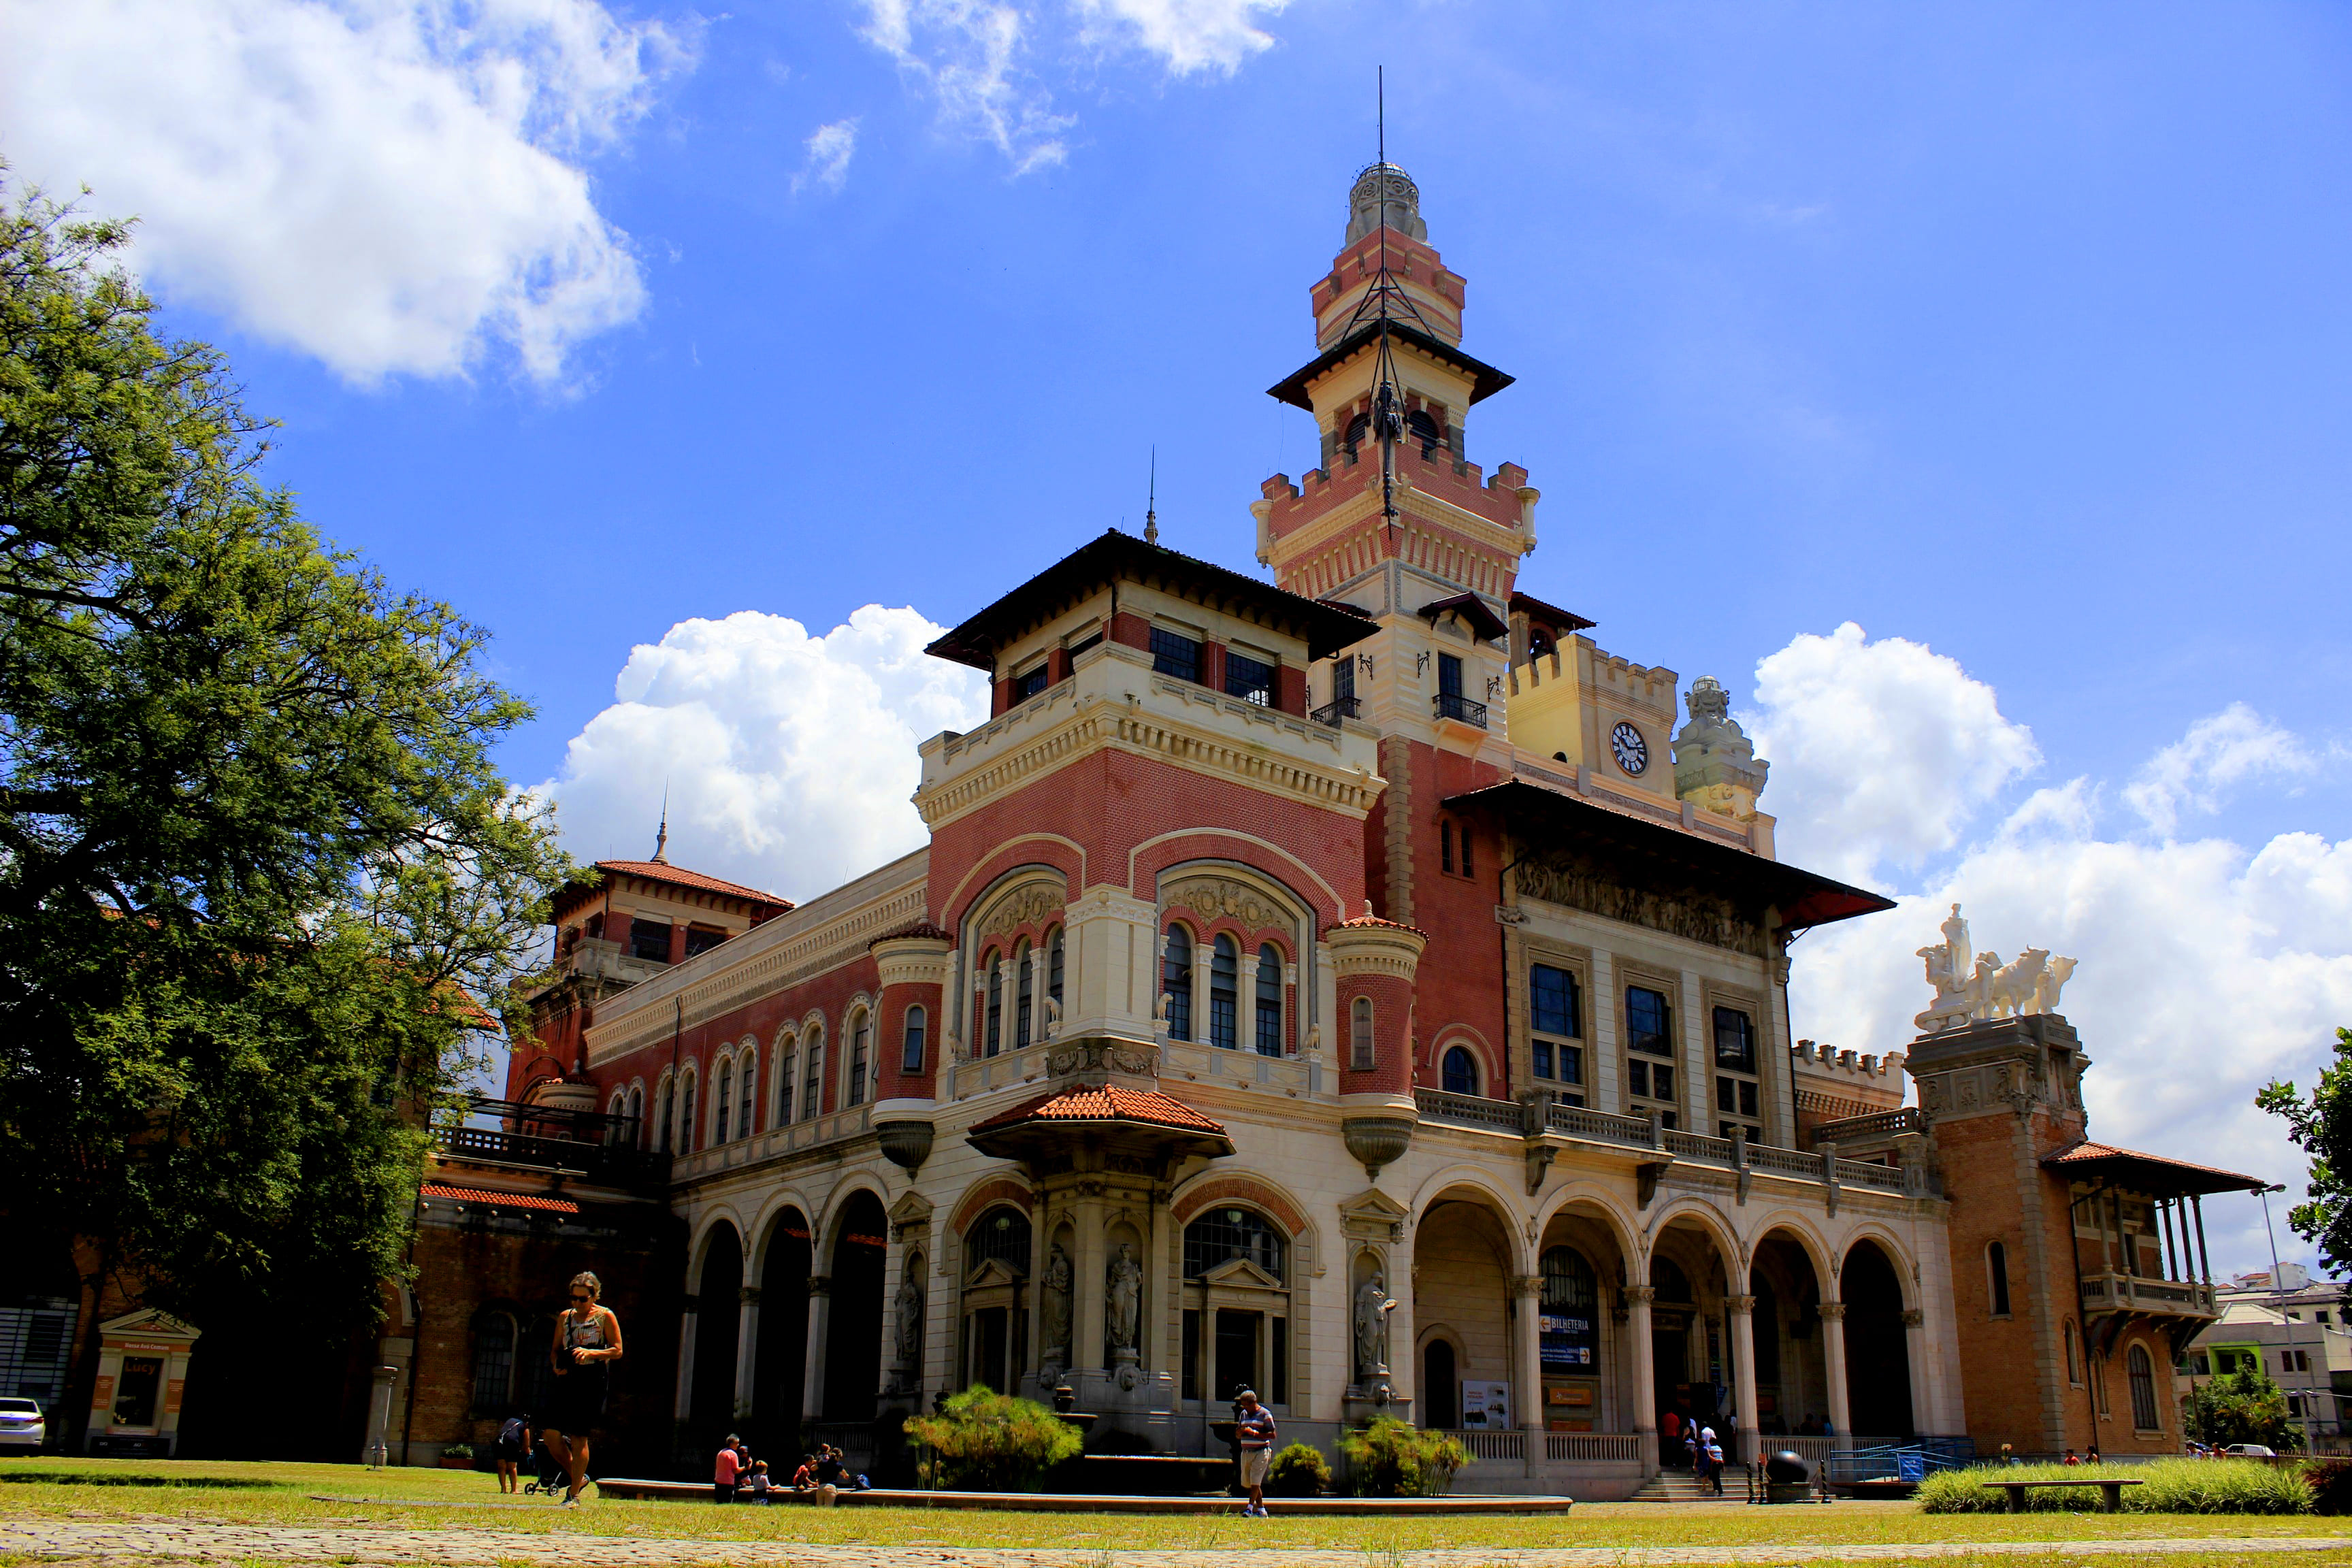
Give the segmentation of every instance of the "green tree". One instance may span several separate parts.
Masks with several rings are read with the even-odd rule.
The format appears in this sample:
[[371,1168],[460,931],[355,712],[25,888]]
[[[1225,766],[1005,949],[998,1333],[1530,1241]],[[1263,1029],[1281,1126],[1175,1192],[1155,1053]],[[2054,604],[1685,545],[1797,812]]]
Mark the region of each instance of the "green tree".
[[[214,1332],[270,1337],[297,1323],[309,1344],[340,1344],[378,1311],[380,1280],[399,1276],[432,1116],[449,1110],[535,940],[546,897],[568,870],[544,812],[504,784],[488,752],[529,710],[478,668],[485,635],[441,604],[399,591],[322,542],[258,473],[268,446],[215,350],[157,335],[152,302],[113,261],[129,233],[9,185],[0,164],[0,1243],[16,1258],[76,1257],[87,1296],[109,1277]],[[79,1356],[79,1390],[95,1372],[93,1333]]]
[[2286,1396],[2254,1360],[2242,1359],[2238,1368],[2198,1384],[2182,1401],[2184,1432],[2189,1437],[2210,1445],[2261,1444],[2283,1453],[2301,1450],[2303,1433],[2290,1415]]
[[2322,1070],[2316,1088],[2307,1100],[2299,1095],[2294,1081],[2273,1081],[2257,1093],[2258,1107],[2286,1121],[2290,1140],[2309,1156],[2306,1202],[2296,1205],[2288,1215],[2292,1229],[2318,1247],[2323,1263],[2335,1274],[2352,1267],[2352,1028],[2337,1028],[2334,1064]]
[[902,1423],[907,1436],[930,1452],[924,1481],[953,1489],[1022,1491],[1037,1490],[1047,1470],[1079,1455],[1083,1443],[1079,1431],[1043,1405],[994,1392],[978,1384],[947,1398],[937,1414],[910,1416]]

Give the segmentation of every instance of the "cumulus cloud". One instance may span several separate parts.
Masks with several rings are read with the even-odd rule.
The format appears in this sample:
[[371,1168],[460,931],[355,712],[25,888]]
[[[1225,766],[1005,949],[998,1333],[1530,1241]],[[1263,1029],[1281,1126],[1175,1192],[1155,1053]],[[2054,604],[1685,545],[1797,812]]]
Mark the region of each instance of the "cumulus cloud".
[[534,379],[554,380],[574,345],[638,314],[645,287],[625,236],[598,211],[583,160],[616,142],[647,110],[659,79],[688,62],[690,41],[656,23],[624,22],[588,0],[0,0],[0,143],[23,176],[65,190],[91,185],[94,211],[141,217],[133,263],[156,288],[218,310],[257,336],[314,356],[355,383],[394,374],[451,375],[501,353]]
[[[1759,665],[1759,712],[1747,715],[1775,766],[1766,804],[1783,814],[1786,858],[1874,884],[1896,899],[1896,910],[1809,932],[1793,952],[1790,1014],[1799,1035],[1864,1051],[1903,1049],[1930,994],[1914,950],[1934,942],[1948,904],[1962,904],[1976,947],[2010,956],[2032,944],[2080,960],[2062,1004],[2095,1064],[2085,1081],[2094,1136],[2300,1184],[2305,1161],[2252,1101],[2263,1082],[2290,1077],[2308,1087],[2329,1057],[2335,1026],[2352,1021],[2352,844],[2290,832],[2251,848],[2220,835],[2184,841],[2170,835],[2183,812],[2213,810],[2221,790],[2295,779],[2313,765],[2311,746],[2239,704],[2194,722],[2116,793],[2083,778],[2003,798],[2038,760],[2025,728],[2000,716],[1994,693],[1950,660],[1895,638],[1874,643],[1846,626],[1830,637],[1801,637]],[[2248,1268],[2268,1260],[2256,1205],[2221,1197],[2208,1204],[2208,1230],[2218,1265]]]
[[1175,77],[1229,73],[1275,42],[1255,21],[1278,14],[1287,0],[1070,0],[1064,7],[1022,3],[1018,0],[864,0],[863,37],[892,57],[908,79],[935,99],[942,128],[991,143],[1010,161],[1016,175],[1064,163],[1074,117],[1056,110],[1050,88],[1032,61],[1073,54],[1141,54]]
[[2039,766],[2041,759],[2029,728],[2001,715],[1992,688],[1968,676],[1957,661],[1899,637],[1872,641],[1850,621],[1827,636],[1802,634],[1757,667],[1759,712],[1740,715],[1773,767],[1771,805],[1780,818],[1779,843],[1789,858],[1848,880],[1866,879],[1882,862],[1908,868],[1956,846],[1967,824],[2009,784]]
[[859,121],[856,118],[823,124],[804,142],[805,156],[803,169],[793,176],[793,188],[796,194],[812,185],[829,191],[838,191],[844,184],[849,164],[856,149]]
[[655,815],[667,789],[674,862],[803,900],[922,845],[925,833],[909,799],[919,780],[919,742],[943,730],[966,730],[987,718],[986,677],[921,652],[943,629],[911,609],[868,605],[820,637],[790,617],[751,612],[678,623],[657,644],[636,646],[615,682],[615,700],[570,742],[562,774],[539,787],[556,803],[568,847],[580,858],[637,858],[650,853]]

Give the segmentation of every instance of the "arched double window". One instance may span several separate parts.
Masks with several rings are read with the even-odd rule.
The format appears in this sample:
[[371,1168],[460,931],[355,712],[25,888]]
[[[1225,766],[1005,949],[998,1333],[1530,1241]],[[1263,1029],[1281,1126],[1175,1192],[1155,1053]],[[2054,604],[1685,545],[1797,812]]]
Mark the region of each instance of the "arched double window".
[[1171,924],[1167,929],[1162,962],[1161,988],[1164,996],[1170,1038],[1188,1041],[1192,1038],[1192,941],[1189,931],[1181,924]]
[[625,1112],[625,1139],[631,1147],[641,1146],[645,1134],[645,1097],[642,1084],[633,1085],[629,1092]]
[[983,1054],[992,1057],[1003,1049],[1003,1006],[1002,961],[998,953],[992,950],[983,955],[979,973],[984,991],[982,1004],[984,1021],[982,1028]]
[[2152,1361],[2144,1345],[2133,1344],[2127,1353],[2127,1375],[2135,1428],[2143,1432],[2159,1430],[2160,1423]]
[[697,1080],[694,1069],[690,1066],[680,1077],[677,1093],[677,1131],[674,1145],[677,1153],[689,1154],[695,1152],[695,1129],[697,1125]]
[[1281,952],[1270,943],[1259,949],[1255,999],[1255,1044],[1257,1054],[1276,1058],[1283,1054],[1282,1006],[1284,992],[1284,968]]
[[1236,946],[1230,935],[1219,934],[1213,942],[1210,984],[1210,1018],[1209,1045],[1229,1050],[1237,1047],[1238,955]]
[[1446,1049],[1442,1061],[1442,1088],[1448,1093],[1474,1096],[1479,1093],[1479,1070],[1475,1056],[1465,1047],[1455,1046]]
[[861,1010],[848,1026],[849,1042],[845,1089],[845,1105],[854,1107],[865,1103],[867,1095],[869,1065],[869,1015]]
[[657,1152],[669,1152],[673,1147],[673,1128],[675,1117],[676,1079],[666,1076],[660,1082],[657,1092],[656,1111],[653,1131],[654,1149]]
[[1046,994],[1058,1005],[1064,1002],[1065,941],[1063,929],[1057,926],[1052,931],[1048,940],[1047,979]]
[[739,1058],[740,1080],[738,1097],[738,1138],[749,1138],[754,1133],[758,1074],[756,1041],[749,1041]]

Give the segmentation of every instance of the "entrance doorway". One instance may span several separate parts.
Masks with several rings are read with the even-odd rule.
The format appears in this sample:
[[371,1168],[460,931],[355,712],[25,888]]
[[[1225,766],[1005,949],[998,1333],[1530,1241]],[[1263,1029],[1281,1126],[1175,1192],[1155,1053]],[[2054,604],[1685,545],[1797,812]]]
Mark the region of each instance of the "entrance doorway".
[[852,1195],[836,1224],[840,1226],[833,1249],[832,1300],[829,1312],[823,1405],[826,1422],[867,1421],[873,1419],[882,1379],[880,1359],[885,1307],[883,1289],[887,1221],[878,1198],[863,1190]]
[[981,1384],[996,1392],[1009,1392],[1007,1359],[1010,1308],[995,1307],[978,1310],[971,1316],[970,1353],[967,1384]]
[[1423,1426],[1453,1429],[1460,1425],[1459,1379],[1454,1347],[1447,1342],[1440,1340],[1431,1342],[1424,1351],[1423,1387],[1421,1393],[1425,1415]]
[[1915,1436],[1907,1335],[1901,1286],[1892,1261],[1877,1245],[1865,1239],[1853,1246],[1842,1272],[1843,1294],[1846,1303],[1845,1335],[1850,1409],[1853,1432],[1884,1441]]
[[1214,1380],[1213,1398],[1229,1402],[1242,1388],[1259,1389],[1257,1352],[1263,1313],[1221,1308],[1215,1313]]

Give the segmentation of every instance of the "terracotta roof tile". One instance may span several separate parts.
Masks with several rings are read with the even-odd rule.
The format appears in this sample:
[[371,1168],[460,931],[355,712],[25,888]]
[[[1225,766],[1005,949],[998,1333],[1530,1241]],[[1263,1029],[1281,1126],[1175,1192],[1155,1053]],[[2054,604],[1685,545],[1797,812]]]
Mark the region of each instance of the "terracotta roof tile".
[[772,905],[790,910],[792,902],[776,895],[660,862],[631,860],[600,860],[593,863],[598,870],[618,873]]
[[867,944],[868,948],[884,942],[904,939],[916,938],[952,942],[954,938],[951,933],[927,921],[917,921],[871,939]]
[[572,1201],[532,1194],[514,1194],[481,1189],[436,1184],[425,1184],[421,1188],[421,1195],[427,1198],[439,1198],[459,1202],[484,1204],[577,1215],[580,1206]]
[[1359,929],[1385,929],[1402,931],[1426,937],[1429,933],[1421,928],[1368,914],[1341,921],[1327,930]]
[[2253,1177],[2211,1166],[2085,1140],[2042,1160],[2044,1167],[2061,1168],[2110,1162],[2135,1162],[2226,1181],[2235,1188],[2250,1189],[2265,1184]]
[[1226,1130],[1219,1123],[1173,1098],[1157,1090],[1139,1090],[1113,1084],[1097,1087],[1076,1087],[1039,1096],[978,1123],[971,1131],[975,1132],[1032,1121],[1132,1121],[1225,1137]]

